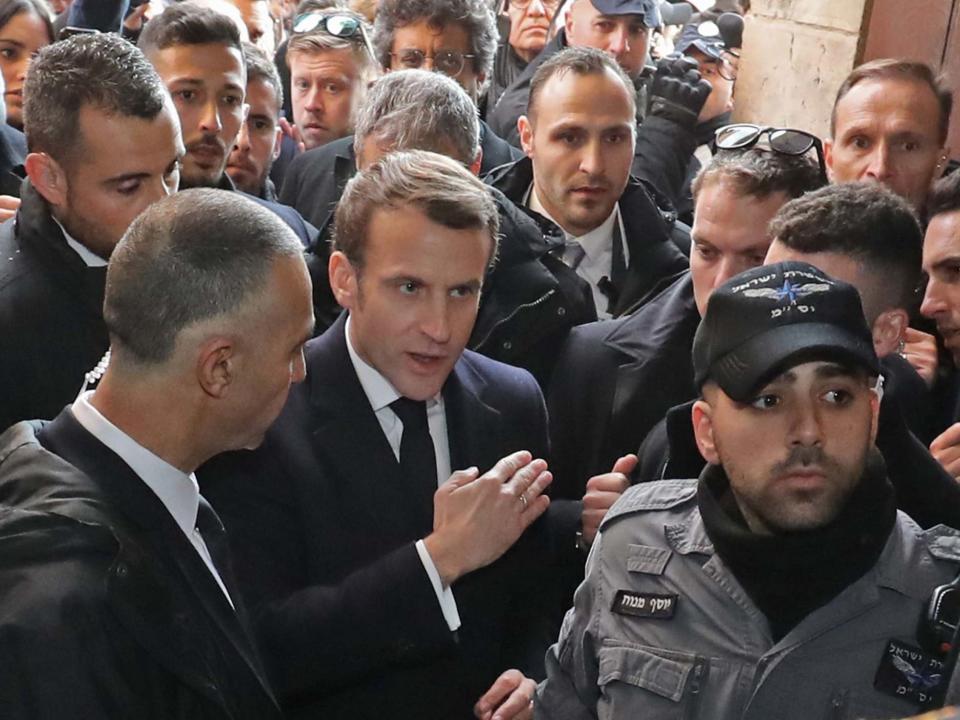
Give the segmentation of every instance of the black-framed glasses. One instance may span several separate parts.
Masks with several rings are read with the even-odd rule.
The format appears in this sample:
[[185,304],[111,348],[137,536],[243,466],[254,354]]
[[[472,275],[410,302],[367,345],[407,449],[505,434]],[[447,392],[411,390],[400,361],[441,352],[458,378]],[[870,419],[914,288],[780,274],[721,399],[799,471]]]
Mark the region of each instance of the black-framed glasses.
[[406,48],[390,54],[396,61],[400,69],[420,69],[429,58],[432,63],[432,69],[450,77],[456,77],[462,72],[466,60],[475,58],[475,54],[469,54],[454,50],[439,50],[431,54],[415,48]]
[[822,142],[817,136],[802,130],[787,128],[765,127],[747,123],[737,123],[718,128],[715,134],[715,144],[718,149],[729,150],[747,149],[754,146],[762,137],[766,136],[768,145],[771,150],[786,155],[801,156],[815,148],[822,177],[826,180],[826,172]]

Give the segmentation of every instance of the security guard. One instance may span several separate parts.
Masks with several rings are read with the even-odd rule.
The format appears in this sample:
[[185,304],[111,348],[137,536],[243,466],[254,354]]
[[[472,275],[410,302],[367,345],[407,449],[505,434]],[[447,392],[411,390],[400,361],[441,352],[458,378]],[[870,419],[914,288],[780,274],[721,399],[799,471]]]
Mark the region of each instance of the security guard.
[[877,361],[856,290],[802,262],[758,267],[730,280],[713,294],[693,346],[696,381],[703,394],[691,413],[698,445],[709,464],[698,480],[672,480],[634,486],[610,511],[592,548],[585,577],[556,644],[547,654],[548,677],[535,693],[537,718],[752,719],[893,718],[906,716],[933,705],[944,676],[942,649],[928,639],[925,619],[932,591],[956,578],[960,561],[960,533],[940,526],[925,532],[897,509],[893,492],[874,442],[882,384]]

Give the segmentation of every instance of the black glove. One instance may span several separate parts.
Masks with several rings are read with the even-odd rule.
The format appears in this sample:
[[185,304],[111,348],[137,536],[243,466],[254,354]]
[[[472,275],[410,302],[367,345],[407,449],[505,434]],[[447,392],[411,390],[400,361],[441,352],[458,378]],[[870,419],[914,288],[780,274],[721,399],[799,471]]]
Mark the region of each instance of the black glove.
[[698,70],[698,63],[693,59],[678,55],[671,55],[658,61],[656,71],[650,86],[650,102],[648,114],[653,116],[662,117],[690,130],[696,126],[699,114],[712,90],[710,83],[702,78]]

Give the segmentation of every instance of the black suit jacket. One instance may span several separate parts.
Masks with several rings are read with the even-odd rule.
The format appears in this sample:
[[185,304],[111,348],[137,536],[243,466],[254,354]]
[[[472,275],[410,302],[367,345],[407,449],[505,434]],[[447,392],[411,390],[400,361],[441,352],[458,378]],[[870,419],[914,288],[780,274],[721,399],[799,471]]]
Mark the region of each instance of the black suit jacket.
[[583,325],[573,329],[560,352],[548,389],[548,403],[551,425],[552,467],[555,477],[553,491],[556,497],[575,499],[582,497],[586,481],[595,474],[609,472],[618,457],[637,450],[648,431],[654,427],[671,407],[696,395],[691,358],[693,337],[699,322],[690,274],[686,273],[672,285],[629,316],[608,321]]
[[0,500],[6,508],[0,519],[0,668],[0,689],[4,718],[250,718],[280,718],[245,624],[237,588],[219,549],[225,545],[222,526],[204,530],[209,548],[239,610],[235,612],[192,545],[155,494],[119,457],[88,433],[66,409],[50,424],[19,423],[0,439]]
[[[342,317],[328,332],[307,344],[307,381],[293,388],[286,406],[259,450],[223,456],[201,472],[202,488],[226,523],[237,557],[238,576],[250,602],[266,664],[287,712],[293,717],[356,718],[468,718],[472,705],[502,670],[515,665],[542,677],[542,654],[550,640],[538,597],[551,594],[541,577],[551,571],[537,524],[497,562],[462,578],[452,586],[463,626],[451,634],[414,546],[419,537],[414,512],[404,492],[398,464],[363,391],[347,353]],[[443,388],[453,469],[475,465],[486,470],[507,453],[524,448],[543,458],[546,448],[545,408],[537,386],[528,374],[466,351]]]

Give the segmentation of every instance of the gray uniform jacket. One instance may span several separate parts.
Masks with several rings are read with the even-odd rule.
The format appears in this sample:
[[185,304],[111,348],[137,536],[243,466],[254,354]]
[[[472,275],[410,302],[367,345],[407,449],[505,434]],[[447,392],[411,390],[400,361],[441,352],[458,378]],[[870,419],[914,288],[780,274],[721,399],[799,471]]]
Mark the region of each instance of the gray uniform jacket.
[[916,712],[919,704],[874,689],[874,679],[891,639],[915,647],[918,622],[933,588],[956,577],[960,560],[960,532],[940,526],[925,532],[901,512],[876,565],[832,601],[809,615],[779,642],[773,642],[765,618],[715,552],[696,504],[696,479],[640,484],[629,489],[609,512],[587,560],[586,576],[564,621],[559,640],[547,653],[547,678],[537,690],[535,718],[591,718],[800,720],[904,717]]

